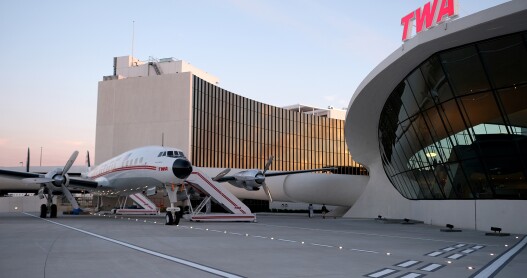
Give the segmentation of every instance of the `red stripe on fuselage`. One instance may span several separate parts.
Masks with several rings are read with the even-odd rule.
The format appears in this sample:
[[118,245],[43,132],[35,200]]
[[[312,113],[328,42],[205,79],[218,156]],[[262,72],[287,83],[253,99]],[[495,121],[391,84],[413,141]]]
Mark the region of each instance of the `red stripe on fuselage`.
[[97,175],[88,178],[94,179],[113,173],[122,171],[137,170],[151,170],[156,171],[157,169],[157,167],[155,166],[141,165],[137,166],[129,166],[112,169]]

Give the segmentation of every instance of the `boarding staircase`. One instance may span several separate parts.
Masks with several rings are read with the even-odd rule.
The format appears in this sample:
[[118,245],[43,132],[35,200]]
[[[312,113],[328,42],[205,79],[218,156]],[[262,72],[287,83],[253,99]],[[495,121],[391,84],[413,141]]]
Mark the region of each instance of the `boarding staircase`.
[[[229,221],[252,222],[256,221],[256,217],[245,204],[236,197],[220,183],[214,181],[199,169],[200,168],[195,167],[191,175],[186,180],[187,185],[181,185],[176,189],[167,187],[167,191],[172,203],[175,199],[189,199],[187,187],[192,186],[206,195],[206,196],[199,205],[194,208],[189,205],[189,214],[183,217],[192,221]],[[211,213],[201,212],[206,205],[212,199],[230,213]]]
[[[158,210],[155,204],[149,199],[144,195],[140,193],[134,193],[136,194],[131,194],[125,197],[125,199],[119,207],[121,208],[115,210],[114,213],[124,215],[124,214],[129,215],[153,215],[158,214]],[[128,198],[132,199],[134,203],[142,208],[126,208],[125,205]]]

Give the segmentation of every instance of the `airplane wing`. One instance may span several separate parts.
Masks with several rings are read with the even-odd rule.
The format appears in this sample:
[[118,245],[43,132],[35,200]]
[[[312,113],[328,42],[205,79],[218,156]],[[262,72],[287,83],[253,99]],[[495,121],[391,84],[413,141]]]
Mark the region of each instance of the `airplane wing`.
[[36,173],[27,172],[8,170],[0,169],[0,176],[7,178],[23,179],[26,178],[39,178],[40,176],[40,174]]
[[[265,173],[265,177],[269,177],[276,176],[294,174],[311,172],[324,171],[328,171],[335,170],[338,168],[331,167],[327,167],[325,168],[321,168],[304,170],[290,171],[277,172],[269,173]],[[229,176],[224,175],[226,176],[217,177],[212,180],[214,180],[218,182],[224,182],[236,180],[236,176],[233,175]]]
[[[36,173],[0,169],[0,177],[5,178],[21,180],[25,179],[29,179],[29,178],[37,180],[45,175]],[[98,183],[94,181],[85,179],[75,178],[69,177],[69,186],[74,188],[87,189],[92,189],[98,187]]]
[[219,182],[221,182],[219,183],[233,180],[236,180],[235,176],[225,176],[220,178],[214,179],[214,181]]
[[97,182],[92,180],[83,179],[77,178],[71,178],[70,176],[69,181],[69,186],[76,188],[91,189],[97,188],[99,186]]
[[294,174],[312,172],[323,171],[327,171],[336,170],[337,168],[332,167],[328,167],[326,168],[322,168],[305,170],[289,171],[280,172],[266,173],[265,176],[268,177],[284,175]]

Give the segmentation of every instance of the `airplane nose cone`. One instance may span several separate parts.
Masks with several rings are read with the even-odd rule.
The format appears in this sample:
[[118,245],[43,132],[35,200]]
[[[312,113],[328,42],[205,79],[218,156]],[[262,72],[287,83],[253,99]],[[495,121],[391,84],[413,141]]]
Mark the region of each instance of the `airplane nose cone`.
[[177,178],[182,179],[186,179],[192,172],[192,166],[190,162],[186,159],[179,158],[174,161],[172,168],[174,174]]

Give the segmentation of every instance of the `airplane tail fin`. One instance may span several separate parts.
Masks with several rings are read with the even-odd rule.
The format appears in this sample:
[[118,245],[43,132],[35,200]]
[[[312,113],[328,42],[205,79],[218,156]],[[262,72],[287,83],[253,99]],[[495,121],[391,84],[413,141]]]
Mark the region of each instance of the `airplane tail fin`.
[[87,174],[87,173],[91,171],[91,163],[90,158],[89,151],[87,151],[86,158],[86,172],[81,175],[81,176],[85,177]]
[[29,172],[30,170],[30,150],[28,146],[27,156],[26,165],[26,172]]

